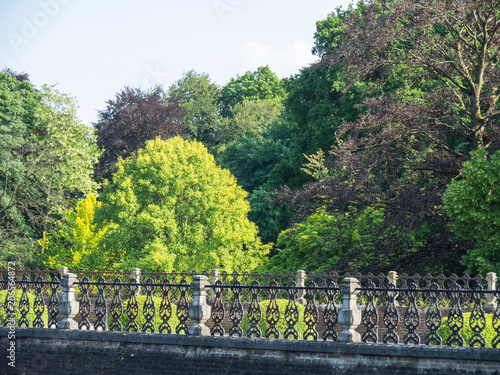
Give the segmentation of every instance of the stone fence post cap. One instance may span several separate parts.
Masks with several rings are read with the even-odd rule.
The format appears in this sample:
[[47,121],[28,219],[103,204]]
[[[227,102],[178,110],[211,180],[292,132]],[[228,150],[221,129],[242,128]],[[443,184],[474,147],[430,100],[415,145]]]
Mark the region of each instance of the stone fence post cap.
[[347,278],[343,278],[339,289],[341,293],[346,294],[355,294],[356,290],[359,286],[360,285],[358,279],[357,279],[353,277],[345,277]]

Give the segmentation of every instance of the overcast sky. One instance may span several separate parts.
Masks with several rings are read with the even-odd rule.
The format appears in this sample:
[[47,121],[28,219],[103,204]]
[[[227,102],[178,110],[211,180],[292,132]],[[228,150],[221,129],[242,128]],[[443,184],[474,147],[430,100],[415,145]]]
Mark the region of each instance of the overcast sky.
[[97,120],[97,111],[105,108],[105,103],[126,85],[145,89],[160,83],[166,88],[180,78],[183,72],[193,69],[199,73],[207,73],[214,82],[223,86],[232,77],[266,64],[280,77],[288,77],[316,60],[311,51],[316,23],[340,6],[346,9],[351,0],[162,0],[0,0],[0,71],[7,67],[18,72],[27,72],[35,85],[56,84],[59,90],[75,97],[80,107],[79,116],[88,125]]

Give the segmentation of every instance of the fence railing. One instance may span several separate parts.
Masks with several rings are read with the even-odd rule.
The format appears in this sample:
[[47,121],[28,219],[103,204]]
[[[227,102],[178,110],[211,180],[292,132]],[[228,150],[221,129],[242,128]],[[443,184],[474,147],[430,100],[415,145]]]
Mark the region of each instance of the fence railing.
[[0,325],[9,326],[61,329],[116,331],[243,337],[262,337],[282,339],[424,345],[443,345],[500,348],[500,294],[495,273],[489,273],[487,277],[411,275],[390,272],[386,275],[341,274],[334,272],[319,274],[306,274],[303,270],[293,274],[227,273],[214,270],[210,272],[147,272],[137,269],[119,272],[70,270],[64,267],[60,270],[0,270]]

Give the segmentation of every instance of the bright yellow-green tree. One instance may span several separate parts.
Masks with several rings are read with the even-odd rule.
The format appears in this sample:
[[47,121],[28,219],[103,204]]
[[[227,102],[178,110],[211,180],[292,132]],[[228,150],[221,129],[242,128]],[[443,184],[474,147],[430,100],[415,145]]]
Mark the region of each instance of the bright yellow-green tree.
[[200,142],[183,140],[180,136],[166,140],[157,139],[147,142],[146,147],[124,160],[119,160],[112,182],[106,182],[100,198],[104,205],[96,211],[96,220],[109,226],[98,250],[106,255],[107,264],[101,266],[129,269],[135,267],[150,270],[203,270],[213,268],[229,271],[238,270],[251,270],[263,263],[265,256],[269,251],[270,245],[262,245],[257,235],[257,226],[248,220],[249,204],[245,199],[247,193],[240,187],[230,172],[217,166],[213,157]]
[[45,266],[52,268],[59,268],[63,266],[77,269],[81,268],[86,269],[95,268],[99,268],[106,264],[106,253],[100,248],[102,239],[107,231],[107,227],[106,223],[101,223],[98,229],[94,220],[95,210],[99,208],[102,204],[97,198],[96,194],[91,193],[86,198],[81,200],[77,205],[75,210],[67,210],[64,214],[64,220],[59,223],[57,229],[48,234],[44,233],[43,238],[38,241],[43,250],[43,255]]

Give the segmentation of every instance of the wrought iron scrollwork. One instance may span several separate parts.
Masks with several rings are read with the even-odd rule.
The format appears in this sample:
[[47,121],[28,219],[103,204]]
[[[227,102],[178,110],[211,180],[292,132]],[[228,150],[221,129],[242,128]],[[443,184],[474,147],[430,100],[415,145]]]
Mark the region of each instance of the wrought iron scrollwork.
[[252,282],[252,288],[250,288],[251,297],[251,301],[249,309],[247,315],[250,323],[250,327],[247,333],[247,337],[261,337],[261,331],[258,325],[261,319],[261,310],[259,302],[259,282],[256,280]]
[[386,345],[388,343],[399,344],[399,337],[396,332],[397,327],[399,322],[399,314],[396,305],[396,300],[398,293],[395,291],[391,291],[391,289],[395,289],[396,285],[392,283],[388,285],[389,290],[387,293],[388,300],[387,305],[383,318],[384,324],[387,330],[386,334],[383,337],[383,341]]
[[[377,309],[375,305],[375,291],[371,290],[367,290],[365,293],[367,300],[366,307],[362,315],[362,321],[366,328],[366,330],[363,334],[361,338],[363,342],[368,343],[378,343],[378,313]],[[375,288],[375,284],[370,280],[367,284],[367,288]]]
[[131,332],[138,332],[139,327],[136,321],[139,311],[139,307],[138,302],[136,296],[138,292],[138,288],[137,282],[135,278],[130,280],[129,290],[130,288],[130,296],[126,308],[126,313],[128,318],[128,322],[126,326],[126,331]]
[[296,302],[297,289],[295,281],[291,281],[289,285],[286,290],[288,297],[288,303],[285,312],[285,320],[287,324],[287,327],[284,333],[284,338],[288,339],[292,338],[296,340],[299,338],[299,333],[295,327],[299,320],[299,311]]
[[214,323],[213,327],[211,328],[210,332],[212,336],[224,336],[225,331],[222,326],[222,322],[224,318],[224,307],[222,301],[222,293],[223,289],[221,280],[217,280],[215,284],[216,285],[214,289],[215,293],[215,300],[212,306],[211,311],[211,317]]
[[29,327],[30,322],[27,316],[30,310],[30,305],[29,298],[27,292],[28,286],[27,281],[28,283],[29,279],[26,275],[23,278],[21,283],[22,293],[20,300],[19,307],[19,311],[21,315],[21,316],[18,323],[19,327]]
[[153,298],[153,286],[151,285],[154,282],[152,278],[147,278],[145,287],[146,293],[146,299],[143,305],[143,315],[145,319],[145,322],[142,328],[142,332],[155,332],[155,326],[153,322],[154,317],[156,312],[156,309]]
[[58,328],[58,323],[57,316],[59,312],[58,309],[58,302],[59,304],[58,294],[59,280],[55,275],[50,284],[51,292],[51,296],[49,301],[48,310],[48,328],[53,328],[51,327]]
[[496,332],[496,336],[493,338],[492,343],[492,347],[495,348],[500,348],[500,292],[495,293],[496,296],[497,306],[492,318],[492,325],[495,332]]
[[409,332],[404,336],[403,340],[404,344],[413,344],[417,345],[420,344],[420,337],[416,331],[420,323],[420,318],[418,309],[416,303],[416,294],[417,286],[415,283],[411,283],[407,288],[411,290],[405,294],[408,300],[408,305],[406,311],[405,310],[404,323]]
[[103,331],[107,330],[107,310],[106,301],[104,297],[105,285],[104,286],[105,280],[103,277],[100,277],[97,284],[98,294],[95,304],[95,313],[97,318],[94,324],[94,329],[97,330],[102,329]]
[[434,282],[430,287],[431,291],[429,294],[430,306],[427,312],[425,319],[425,323],[429,331],[429,333],[425,340],[426,345],[442,345],[442,339],[438,332],[442,322],[442,318],[441,313],[439,307],[439,286]]
[[42,295],[42,288],[43,278],[39,275],[35,281],[36,296],[34,300],[33,306],[33,310],[35,313],[36,317],[33,323],[33,327],[38,328],[44,328],[44,322],[42,318],[42,314],[44,313],[45,309],[45,304]]
[[187,284],[187,281],[185,277],[183,277],[180,282],[183,286],[179,287],[180,292],[180,296],[177,308],[177,316],[179,320],[179,324],[176,328],[176,334],[180,334],[183,331],[185,335],[189,331],[186,323],[189,315],[189,307],[186,294],[189,287]]
[[243,309],[240,298],[240,290],[241,282],[235,279],[234,280],[232,286],[231,291],[233,295],[233,299],[230,310],[229,315],[230,319],[233,324],[229,331],[229,336],[233,336],[242,337],[243,333],[242,329],[240,325],[243,317]]
[[277,281],[271,281],[270,286],[269,295],[270,297],[268,306],[266,310],[266,321],[268,322],[269,326],[265,333],[265,338],[280,338],[280,333],[276,326],[277,326],[280,316],[279,307],[277,303],[277,292],[278,294],[277,285]]
[[447,338],[447,345],[451,346],[454,345],[463,346],[464,340],[460,333],[463,327],[464,321],[463,312],[461,308],[460,301],[461,294],[459,292],[461,288],[455,281],[450,288],[452,290],[450,293],[451,305],[451,309],[449,313],[448,320],[448,325],[451,331],[451,335]]
[[80,284],[80,289],[82,294],[82,298],[79,305],[79,312],[81,319],[78,324],[78,328],[81,330],[84,326],[88,330],[90,330],[90,323],[89,318],[91,306],[90,305],[90,301],[88,293],[89,285],[89,281],[88,277],[84,277]]
[[334,328],[337,323],[338,317],[338,312],[335,303],[337,292],[337,285],[334,281],[330,282],[326,291],[327,300],[327,304],[324,311],[323,318],[326,328],[322,336],[324,341],[328,341],[329,339],[333,341],[337,341],[337,334]]
[[481,334],[484,330],[486,326],[486,318],[485,313],[483,309],[482,303],[483,293],[480,293],[483,289],[481,285],[476,285],[474,289],[473,297],[474,303],[474,307],[471,313],[470,318],[469,324],[473,334],[469,341],[470,348],[478,345],[481,347],[486,347],[486,342],[485,338]]
[[304,313],[304,321],[308,328],[304,331],[303,338],[304,340],[308,340],[310,338],[316,341],[318,337],[318,333],[315,328],[319,316],[317,308],[315,302],[315,294],[316,282],[311,282],[307,291],[305,297],[307,301]]
[[7,293],[4,301],[4,305],[3,307],[6,314],[6,318],[4,321],[4,326],[6,326],[11,325],[12,320],[8,318],[15,316],[15,304],[9,302],[9,293]]
[[115,331],[122,331],[123,327],[120,321],[120,319],[123,313],[123,304],[120,295],[121,290],[122,286],[121,285],[121,281],[120,277],[116,277],[116,278],[113,284],[114,296],[111,305],[110,312],[112,319],[111,323],[108,330]]
[[171,334],[172,330],[169,321],[172,315],[172,307],[171,302],[169,296],[171,289],[170,285],[169,287],[170,282],[168,279],[164,279],[161,289],[162,291],[162,301],[160,305],[159,314],[162,321],[159,327],[159,333],[165,333]]

